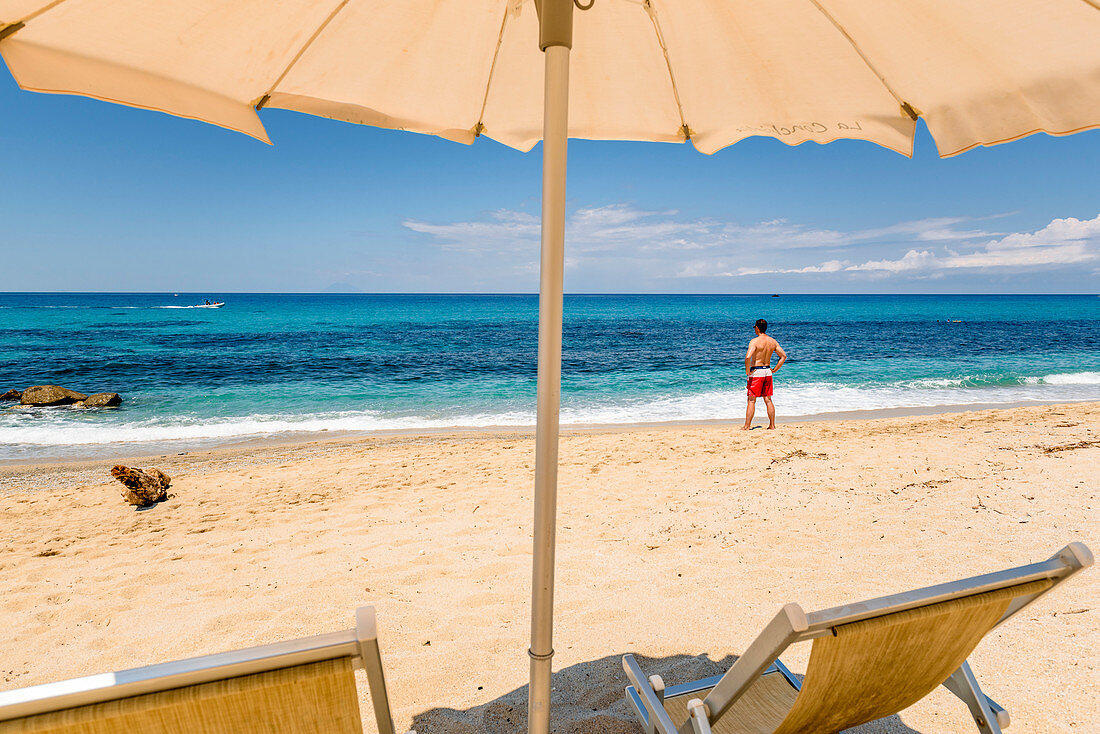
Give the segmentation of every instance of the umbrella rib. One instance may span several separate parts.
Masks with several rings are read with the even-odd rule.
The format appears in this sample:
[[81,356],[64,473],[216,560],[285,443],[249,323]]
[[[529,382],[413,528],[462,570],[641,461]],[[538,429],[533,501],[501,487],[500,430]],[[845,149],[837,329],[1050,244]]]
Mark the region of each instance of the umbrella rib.
[[680,97],[667,47],[655,10],[652,5],[651,0],[642,0],[642,4],[653,25],[657,41],[661,48],[668,72],[679,118],[681,122],[680,132],[686,140],[691,140],[692,132],[686,122]]
[[22,18],[20,22],[24,23],[24,24],[38,17],[66,1],[64,0],[55,0],[47,4],[35,11]]
[[0,26],[0,41],[25,27],[26,23],[40,16],[46,12],[65,2],[65,0],[55,0],[49,3],[25,16],[20,20],[4,26]]
[[332,21],[348,4],[351,0],[342,0],[329,14],[308,39],[262,96],[258,98],[254,105],[257,110],[262,109],[278,86],[285,78],[290,71]]
[[475,137],[479,137],[485,129],[483,120],[489,93],[505,30],[508,18],[513,12],[513,5],[522,5],[522,1],[519,3],[510,2],[506,5],[493,56],[485,86],[484,94],[477,121],[473,129],[473,133]]
[[890,94],[895,98],[902,110],[914,121],[918,118],[920,113],[907,101],[902,98],[879,71],[844,27],[822,6],[818,0],[809,0],[832,24],[846,39],[865,64],[875,75]]

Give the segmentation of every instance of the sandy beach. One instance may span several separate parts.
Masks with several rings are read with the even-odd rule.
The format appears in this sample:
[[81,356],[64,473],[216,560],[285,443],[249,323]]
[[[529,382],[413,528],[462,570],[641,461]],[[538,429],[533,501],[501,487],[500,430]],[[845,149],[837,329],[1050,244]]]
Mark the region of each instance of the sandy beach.
[[[533,443],[525,431],[442,435],[363,438],[141,459],[173,475],[170,500],[142,512],[125,505],[108,473],[111,462],[0,467],[0,620],[9,632],[0,655],[0,690],[351,627],[357,604],[377,605],[383,653],[399,726],[422,732],[519,732],[525,722]],[[678,426],[566,432],[561,445],[555,655],[557,732],[638,732],[622,699],[621,655],[635,652],[645,668],[673,683],[725,669],[784,602],[798,601],[807,611],[1043,559],[1074,539],[1100,552],[1100,402],[882,419],[788,423],[776,431],[738,432],[735,425]],[[1091,568],[989,636],[971,660],[988,694],[1010,710],[1013,732],[1087,732],[1100,714],[1100,572]],[[972,732],[966,707],[942,689],[895,717],[859,728],[865,732]],[[783,658],[796,673],[804,673],[809,646]],[[368,731],[373,727],[364,684],[361,706]]]

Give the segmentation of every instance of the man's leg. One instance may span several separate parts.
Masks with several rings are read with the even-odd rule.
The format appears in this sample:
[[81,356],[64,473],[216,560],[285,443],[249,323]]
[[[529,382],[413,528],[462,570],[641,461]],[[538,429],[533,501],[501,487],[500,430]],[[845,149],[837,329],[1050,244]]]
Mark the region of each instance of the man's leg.
[[764,400],[769,421],[768,429],[775,429],[775,409],[772,400],[770,396],[764,396]]
[[749,397],[747,405],[745,423],[742,430],[749,430],[754,416],[756,397]]

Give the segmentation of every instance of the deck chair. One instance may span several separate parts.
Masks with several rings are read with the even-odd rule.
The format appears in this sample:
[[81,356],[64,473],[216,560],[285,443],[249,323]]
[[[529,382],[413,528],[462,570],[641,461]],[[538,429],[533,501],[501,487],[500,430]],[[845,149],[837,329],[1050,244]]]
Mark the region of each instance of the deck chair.
[[[1093,563],[1091,552],[1082,543],[1072,543],[1044,562],[808,614],[795,604],[787,604],[724,675],[666,688],[659,676],[646,677],[632,655],[624,656],[623,665],[631,684],[625,692],[647,734],[830,734],[896,713],[920,700],[941,684],[965,702],[982,734],[997,734],[1010,722],[1006,710],[983,694],[966,659],[984,635],[1064,580]],[[813,640],[805,678],[800,682],[778,659],[791,644]]]
[[395,734],[380,656],[374,607],[358,608],[355,629],[273,644],[25,688],[0,693],[0,734],[33,732],[37,734],[216,734],[261,732],[359,734],[363,731],[353,670],[364,667],[379,734]]

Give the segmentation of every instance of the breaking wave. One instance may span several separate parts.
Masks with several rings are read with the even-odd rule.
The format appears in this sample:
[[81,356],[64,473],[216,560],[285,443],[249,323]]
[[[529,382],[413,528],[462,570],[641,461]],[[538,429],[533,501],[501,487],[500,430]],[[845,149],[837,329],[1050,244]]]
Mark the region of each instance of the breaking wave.
[[[512,404],[483,412],[456,410],[419,415],[371,409],[290,414],[268,413],[219,418],[182,415],[128,419],[126,409],[111,412],[13,408],[0,412],[0,459],[28,459],[88,453],[80,448],[129,446],[139,448],[218,445],[256,439],[318,434],[339,434],[497,427],[529,427],[535,423],[534,410]],[[1100,400],[1100,372],[1078,372],[995,380],[976,377],[912,380],[874,386],[856,386],[827,381],[785,384],[777,380],[775,403],[782,416],[802,417],[841,412],[984,404],[1007,404],[1046,401]],[[744,390],[732,387],[685,394],[629,398],[604,396],[565,400],[561,414],[562,425],[598,425],[725,420],[739,420],[744,411]]]

